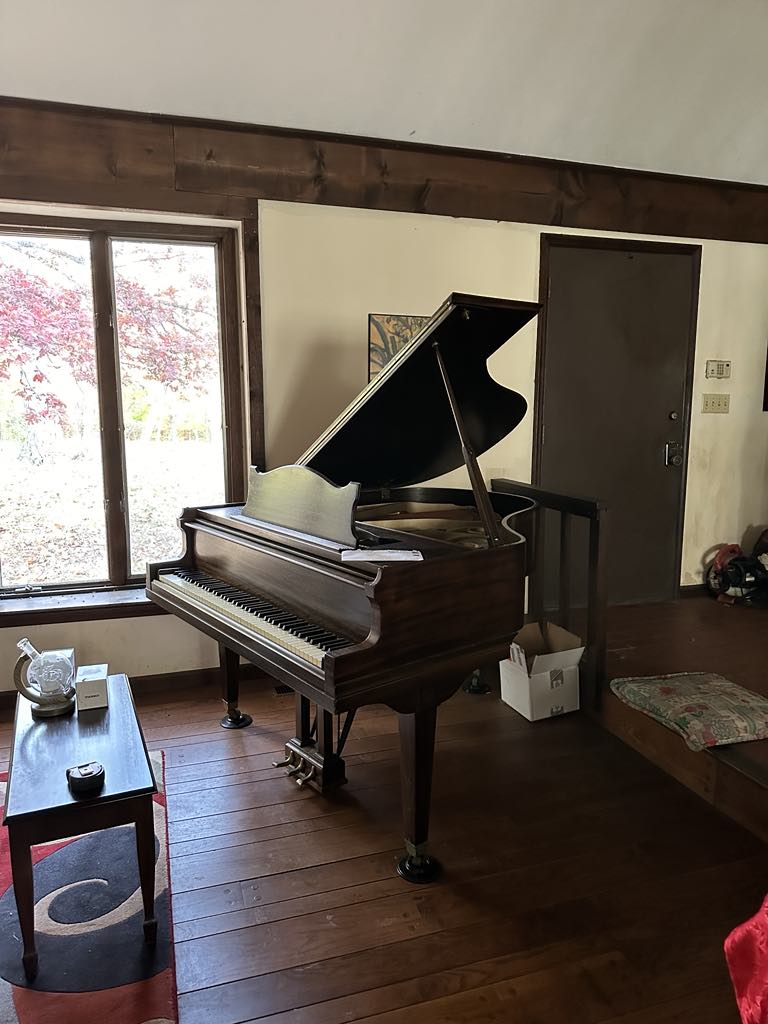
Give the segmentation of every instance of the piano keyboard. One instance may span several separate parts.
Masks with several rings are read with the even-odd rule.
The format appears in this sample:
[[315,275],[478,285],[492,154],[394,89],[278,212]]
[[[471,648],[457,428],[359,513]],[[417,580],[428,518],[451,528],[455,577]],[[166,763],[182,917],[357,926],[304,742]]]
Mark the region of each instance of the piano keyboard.
[[159,593],[167,592],[172,595],[188,598],[223,615],[237,624],[291,652],[317,667],[322,667],[323,654],[353,646],[355,641],[340,636],[318,625],[307,622],[291,612],[258,595],[246,592],[197,570],[179,569],[173,572],[162,573],[152,583],[151,589]]

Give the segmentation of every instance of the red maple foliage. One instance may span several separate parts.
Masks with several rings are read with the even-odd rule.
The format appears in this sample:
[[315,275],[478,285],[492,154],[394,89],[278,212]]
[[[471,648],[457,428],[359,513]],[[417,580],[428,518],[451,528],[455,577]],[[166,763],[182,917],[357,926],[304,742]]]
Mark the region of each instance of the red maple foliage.
[[[48,420],[67,427],[67,406],[55,391],[52,375],[64,368],[75,382],[94,386],[97,379],[94,337],[94,315],[89,291],[84,288],[68,287],[0,261],[0,379],[14,382],[14,394],[22,400],[25,420],[29,425]],[[115,295],[120,343],[120,366],[123,382],[154,380],[172,392],[200,390],[218,356],[217,325],[206,320],[206,304],[202,297],[192,302],[183,300],[172,286],[152,292],[134,279],[119,273],[115,275]]]
[[16,384],[15,394],[23,400],[26,422],[33,423],[48,419],[61,423],[66,415],[65,404],[48,388],[50,371],[54,366],[66,364],[77,382],[94,383],[96,378],[95,355],[93,341],[93,316],[89,317],[81,294],[73,288],[55,287],[41,277],[28,274],[18,268],[0,263],[0,380],[13,380]]

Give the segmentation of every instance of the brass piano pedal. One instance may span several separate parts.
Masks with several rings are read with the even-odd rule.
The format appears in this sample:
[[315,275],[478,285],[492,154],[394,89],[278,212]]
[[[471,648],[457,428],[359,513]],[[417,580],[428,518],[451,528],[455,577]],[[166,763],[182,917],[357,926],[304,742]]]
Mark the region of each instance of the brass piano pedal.
[[290,766],[293,762],[294,756],[293,751],[280,761],[272,761],[272,767],[277,768],[281,768]]
[[291,767],[288,768],[285,774],[288,776],[293,776],[305,769],[305,763],[301,758],[298,762]]
[[313,779],[316,773],[316,769],[315,766],[310,766],[309,770],[304,775],[298,775],[295,780],[298,788],[301,788]]

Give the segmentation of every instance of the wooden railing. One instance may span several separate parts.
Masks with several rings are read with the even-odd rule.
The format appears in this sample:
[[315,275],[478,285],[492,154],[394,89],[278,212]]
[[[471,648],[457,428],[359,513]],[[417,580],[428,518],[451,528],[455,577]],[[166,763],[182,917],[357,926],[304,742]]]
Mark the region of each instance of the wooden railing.
[[[528,606],[530,619],[544,624],[551,617],[566,629],[572,628],[575,610],[572,606],[572,570],[577,553],[572,550],[572,518],[588,519],[586,624],[585,639],[586,647],[581,678],[581,707],[597,707],[606,674],[606,608],[605,545],[607,505],[599,500],[557,494],[529,484],[507,479],[492,479],[492,491],[522,495],[537,501],[535,552],[532,572],[529,578]],[[553,613],[546,610],[543,573],[545,544],[549,543],[545,526],[545,510],[551,510],[559,514],[558,608]]]

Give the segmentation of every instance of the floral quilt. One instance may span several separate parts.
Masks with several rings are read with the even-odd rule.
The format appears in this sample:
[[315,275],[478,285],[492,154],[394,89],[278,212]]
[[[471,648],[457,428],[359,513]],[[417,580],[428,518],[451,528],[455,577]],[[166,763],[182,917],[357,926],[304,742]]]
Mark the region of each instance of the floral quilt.
[[620,700],[632,707],[643,712],[681,735],[692,750],[698,751],[715,746],[768,738],[768,699],[744,688],[715,673],[682,673],[665,676],[614,679],[610,684],[612,690]]

